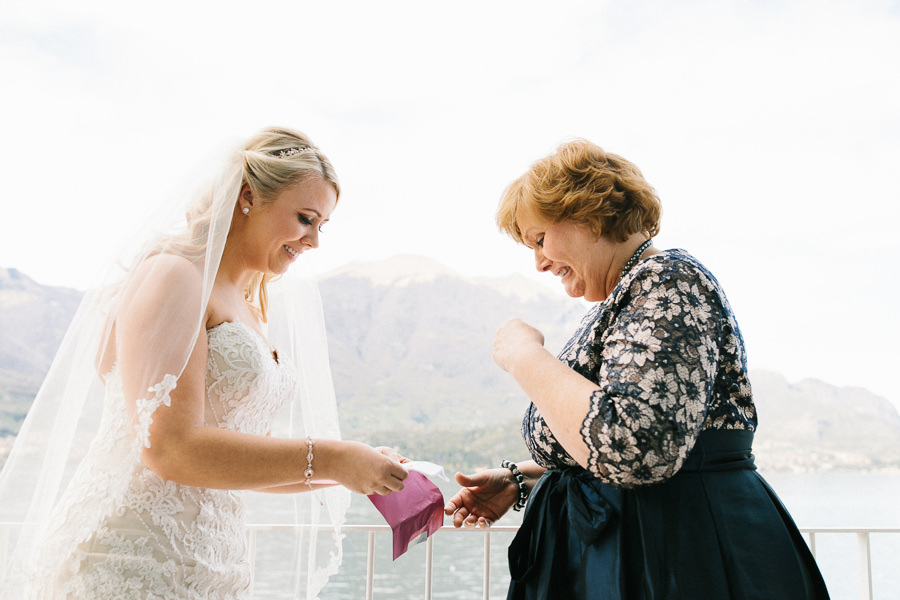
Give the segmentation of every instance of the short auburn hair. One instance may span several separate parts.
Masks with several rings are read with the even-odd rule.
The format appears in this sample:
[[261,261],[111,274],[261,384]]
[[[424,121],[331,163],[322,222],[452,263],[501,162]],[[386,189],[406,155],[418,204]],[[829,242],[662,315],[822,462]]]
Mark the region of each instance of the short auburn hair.
[[584,139],[575,139],[558,146],[556,153],[533,163],[527,172],[509,185],[503,193],[497,215],[497,225],[519,243],[525,243],[517,222],[519,211],[531,209],[552,224],[568,221],[589,225],[596,235],[609,234],[617,241],[623,242],[634,233],[643,232],[650,237],[657,235],[660,227],[661,203],[655,190],[645,179],[636,165],[617,155],[606,152],[600,147]]

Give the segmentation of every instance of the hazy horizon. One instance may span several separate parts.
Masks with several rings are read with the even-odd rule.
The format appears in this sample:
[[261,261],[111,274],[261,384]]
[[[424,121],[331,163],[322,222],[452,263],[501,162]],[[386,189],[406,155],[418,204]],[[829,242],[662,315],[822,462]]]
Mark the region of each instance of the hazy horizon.
[[[493,278],[486,276],[478,276],[460,272],[434,259],[420,255],[408,254],[400,254],[394,256],[375,260],[355,259],[343,265],[338,265],[327,271],[317,274],[318,279],[349,272],[367,277],[381,285],[388,285],[400,279],[408,280],[420,280],[429,278],[433,275],[452,275],[467,279],[487,280],[494,279],[501,280],[511,277],[520,277],[520,274],[499,275]],[[764,371],[774,373],[784,378],[789,384],[799,384],[806,380],[817,381],[840,388],[860,388],[869,393],[887,400],[900,414],[900,402],[892,399],[866,387],[864,382],[839,385],[825,377],[810,377],[792,378],[777,369],[755,368],[751,360],[750,371]],[[557,295],[562,299],[567,297],[561,290],[542,285],[530,279],[525,279],[526,283],[552,295]],[[0,270],[13,268],[39,285],[48,285],[31,278],[29,274],[17,268],[0,265]],[[582,300],[571,300],[582,304],[586,313],[590,304]],[[507,290],[512,294],[526,292],[519,286],[516,290]],[[417,276],[408,277],[411,272]]]

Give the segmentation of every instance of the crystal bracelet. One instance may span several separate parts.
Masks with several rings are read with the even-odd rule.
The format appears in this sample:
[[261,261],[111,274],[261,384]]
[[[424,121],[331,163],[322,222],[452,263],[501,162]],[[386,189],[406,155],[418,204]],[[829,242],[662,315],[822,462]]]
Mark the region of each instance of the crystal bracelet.
[[312,465],[314,456],[313,453],[314,440],[311,437],[307,436],[306,441],[308,447],[308,451],[306,456],[307,462],[307,467],[304,472],[305,480],[305,484],[311,487],[311,482],[314,475],[314,471]]
[[528,494],[528,489],[524,481],[524,477],[519,470],[516,464],[508,460],[503,460],[500,467],[509,469],[512,473],[518,487],[519,493],[516,503],[513,507],[514,511],[519,511],[525,507]]

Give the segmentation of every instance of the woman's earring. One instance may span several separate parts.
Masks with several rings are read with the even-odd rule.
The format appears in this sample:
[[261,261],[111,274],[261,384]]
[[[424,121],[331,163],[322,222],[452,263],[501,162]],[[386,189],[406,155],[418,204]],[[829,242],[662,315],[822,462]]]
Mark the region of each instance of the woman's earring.
[[249,207],[244,207],[242,210],[243,214],[246,215],[249,213],[250,209]]

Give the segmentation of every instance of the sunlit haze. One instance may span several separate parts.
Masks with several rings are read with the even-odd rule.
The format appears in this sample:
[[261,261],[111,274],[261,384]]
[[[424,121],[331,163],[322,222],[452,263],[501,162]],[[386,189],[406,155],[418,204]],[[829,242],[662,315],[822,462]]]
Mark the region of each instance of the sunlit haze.
[[900,360],[896,251],[900,246],[891,227],[900,220],[900,4],[891,1],[505,2],[143,2],[9,2],[0,13],[0,73],[3,81],[1,167],[5,189],[0,229],[0,267],[14,267],[43,284],[87,288],[150,208],[166,200],[191,167],[214,149],[274,123],[302,129],[331,157],[343,185],[342,197],[313,260],[321,273],[351,261],[420,253],[466,275],[526,274],[558,290],[556,278],[534,274],[531,254],[497,231],[493,215],[503,187],[565,139],[583,136],[636,163],[661,195],[665,214],[656,247],[684,247],[706,264],[724,285],[747,340],[751,369],[772,369],[794,380],[811,376],[836,385],[863,386],[900,404],[892,374]]

